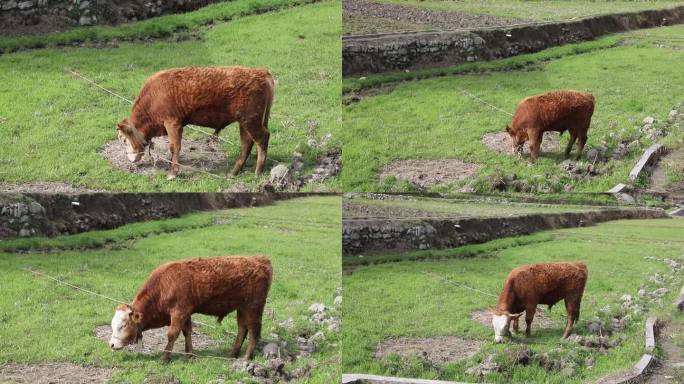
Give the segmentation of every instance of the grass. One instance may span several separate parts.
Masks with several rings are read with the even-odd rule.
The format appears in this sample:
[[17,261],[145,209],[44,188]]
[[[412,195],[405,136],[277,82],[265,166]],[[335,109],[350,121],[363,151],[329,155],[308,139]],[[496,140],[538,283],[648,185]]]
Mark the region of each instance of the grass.
[[[476,324],[471,318],[472,311],[496,304],[496,299],[467,291],[427,274],[432,273],[492,294],[497,294],[506,275],[515,266],[529,263],[568,260],[583,260],[589,267],[589,279],[585,291],[579,323],[575,324],[574,333],[587,336],[586,321],[596,317],[606,320],[619,311],[621,295],[628,294],[638,297],[637,291],[643,282],[648,292],[658,288],[648,278],[657,272],[672,275],[662,259],[667,258],[683,261],[684,243],[681,239],[684,220],[657,219],[616,221],[585,228],[555,230],[513,239],[500,239],[481,245],[476,257],[429,261],[407,261],[357,268],[342,278],[345,291],[343,345],[343,371],[473,382],[478,379],[465,374],[465,370],[491,353],[506,356],[519,347],[526,346],[537,354],[560,348],[561,354],[568,354],[571,347],[559,341],[565,316],[562,303],[545,313],[560,325],[543,330],[534,327],[530,339],[521,337],[502,345],[493,344],[493,330]],[[604,375],[631,367],[644,351],[643,328],[646,314],[633,315],[625,334],[627,340],[606,354],[581,350],[573,377],[560,376],[559,371],[548,371],[535,364],[523,365],[504,362],[502,371],[488,375],[483,380],[493,383],[519,382],[574,383],[591,382]],[[427,337],[440,335],[458,336],[484,341],[483,350],[469,360],[436,366],[394,356],[380,361],[372,357],[375,346],[387,337]],[[660,316],[671,312],[670,305],[681,284],[681,276],[675,274],[666,284],[671,290],[649,313]],[[595,360],[593,368],[587,368],[583,361],[590,354]],[[553,241],[524,241],[551,236]],[[440,252],[462,253],[459,248]],[[645,256],[656,256],[659,260],[647,260]]]
[[[664,120],[672,107],[682,101],[679,85],[684,79],[684,74],[676,69],[684,58],[684,41],[678,38],[684,30],[681,25],[623,34],[624,45],[615,46],[617,36],[611,36],[594,42],[556,48],[529,55],[499,61],[421,72],[415,75],[392,74],[346,81],[344,87],[347,91],[404,79],[488,69],[487,73],[454,75],[395,84],[386,94],[365,98],[344,108],[343,157],[342,186],[349,191],[381,191],[404,192],[413,190],[410,185],[393,180],[378,180],[377,173],[393,160],[454,158],[483,165],[476,177],[454,185],[433,187],[431,192],[447,192],[457,190],[468,181],[479,192],[491,191],[492,181],[510,174],[543,192],[562,192],[567,184],[573,185],[573,192],[605,192],[619,182],[626,182],[629,171],[650,140],[640,137],[638,130],[644,117],[649,115]],[[621,161],[612,161],[600,166],[601,176],[574,181],[557,165],[563,160],[562,153],[543,153],[535,166],[528,166],[527,161],[490,151],[480,141],[483,135],[490,132],[501,132],[511,117],[496,111],[459,92],[460,87],[507,111],[513,112],[519,100],[527,96],[558,89],[574,89],[591,92],[596,96],[597,103],[586,149],[605,145],[610,153],[620,142],[640,139],[639,146]],[[681,140],[682,132],[675,132],[662,142]],[[529,67],[530,71],[507,71],[513,68]],[[566,145],[566,134],[561,140],[561,149]],[[639,179],[640,186],[647,182]]]
[[224,1],[212,4],[191,12],[167,15],[130,23],[113,26],[102,25],[98,26],[74,28],[63,32],[57,32],[44,35],[9,37],[0,37],[0,53],[11,52],[21,49],[37,48],[85,42],[167,37],[177,32],[193,29],[219,21],[227,21],[232,19],[299,5],[315,2],[315,0],[242,0],[240,1]]
[[552,2],[539,0],[486,0],[482,1],[476,0],[452,1],[428,0],[379,0],[389,3],[441,10],[463,12],[472,14],[496,16],[507,18],[512,18],[530,21],[561,21],[576,18],[605,14],[631,12],[653,9],[663,9],[682,5],[680,1],[659,0],[645,1],[617,0],[556,0]]
[[[311,149],[306,144],[309,139],[321,140],[328,133],[332,134],[328,148],[340,147],[339,135],[341,128],[340,104],[341,32],[340,3],[332,0],[271,13],[246,17],[227,23],[218,23],[204,33],[201,41],[133,43],[123,42],[116,48],[53,48],[2,55],[0,61],[0,131],[6,139],[5,148],[0,155],[0,181],[8,183],[61,182],[85,188],[118,191],[218,191],[238,184],[253,190],[267,178],[269,168],[280,162],[288,163],[296,150],[304,152],[305,172],[313,172],[317,158],[325,149]],[[183,170],[179,179],[167,182],[163,170],[149,175],[132,174],[114,167],[97,152],[109,141],[116,139],[116,123],[130,114],[130,105],[66,73],[65,68],[75,69],[109,89],[130,99],[136,96],[145,79],[157,71],[171,67],[237,64],[256,67],[267,67],[278,81],[270,122],[271,140],[265,177],[254,177],[255,152],[251,157],[242,174],[232,180]],[[238,154],[238,131],[235,123],[221,133],[231,144],[220,144],[228,157],[227,165],[215,172],[225,177]],[[322,185],[310,185],[307,189],[336,190],[339,184],[335,178]],[[246,4],[251,2],[240,0],[216,5]],[[186,136],[200,138],[202,134],[186,132]]]
[[[229,382],[247,379],[243,374],[233,372],[230,362],[203,358],[187,359],[175,356],[169,365],[162,365],[160,355],[138,355],[128,352],[114,352],[105,344],[93,336],[94,328],[111,320],[115,304],[54,284],[48,280],[34,277],[21,268],[31,268],[121,300],[131,300],[152,269],[164,262],[191,257],[239,254],[248,255],[267,254],[274,264],[274,279],[266,309],[263,335],[266,340],[272,332],[280,334],[291,345],[296,345],[297,330],[309,328],[307,307],[316,301],[331,306],[334,292],[340,285],[340,198],[335,196],[319,196],[277,202],[271,207],[236,209],[195,214],[156,223],[173,222],[179,225],[183,220],[189,226],[202,217],[216,224],[208,227],[180,230],[174,233],[157,233],[142,237],[148,230],[143,224],[133,224],[121,227],[120,231],[138,235],[123,248],[114,250],[107,247],[85,251],[67,251],[49,254],[33,253],[0,253],[0,265],[3,271],[0,302],[0,364],[13,363],[65,362],[113,369],[112,383],[142,383],[146,377],[155,378],[172,375],[181,382],[211,382],[220,377]],[[317,365],[307,383],[327,383],[339,381],[339,335],[326,331],[327,342],[311,358]],[[200,327],[201,331],[218,341],[218,350],[195,351],[200,355],[227,355],[236,329],[235,314],[230,314],[219,329]],[[77,237],[86,243],[88,234],[96,239],[103,237],[101,231],[66,237],[73,243]],[[296,327],[288,332],[277,324],[291,317],[295,320]],[[213,318],[195,314],[196,319],[211,324],[215,323]],[[256,361],[265,360],[259,352]],[[297,366],[307,363],[305,359],[298,362]]]
[[484,201],[479,197],[471,200],[457,199],[431,198],[412,195],[410,199],[396,199],[382,200],[359,197],[349,201],[353,203],[388,208],[406,209],[430,212],[452,217],[500,217],[505,216],[509,217],[533,214],[575,212],[582,212],[600,209],[600,207],[583,205],[569,205],[508,202],[504,205],[496,201]]

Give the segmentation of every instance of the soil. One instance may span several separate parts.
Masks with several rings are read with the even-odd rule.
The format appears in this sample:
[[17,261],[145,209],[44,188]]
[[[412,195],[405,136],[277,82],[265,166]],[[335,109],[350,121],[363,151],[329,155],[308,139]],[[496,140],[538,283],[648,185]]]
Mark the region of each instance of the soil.
[[[168,326],[156,329],[152,329],[144,332],[141,344],[130,345],[124,348],[125,351],[147,354],[155,354],[163,351],[167,343],[167,336]],[[195,351],[214,350],[218,348],[218,343],[205,334],[197,330],[198,324],[193,324],[192,340],[193,350]],[[111,335],[111,325],[101,325],[96,327],[95,332],[95,336],[108,345]],[[184,352],[184,348],[185,342],[182,333],[177,339],[174,345],[174,352]]]
[[[139,174],[149,174],[159,170],[167,171],[170,164],[160,158],[170,160],[171,156],[168,147],[168,137],[157,137],[152,139],[154,146],[151,159],[146,153],[138,163],[133,163],[128,160],[126,153],[126,144],[117,139],[109,142],[102,148],[101,155],[106,159],[111,162],[114,167],[129,172]],[[181,173],[196,172],[195,169],[211,172],[220,169],[227,169],[228,160],[217,138],[213,136],[197,140],[182,138],[180,157]]]
[[[538,308],[535,314],[532,325],[532,329],[538,328],[547,329],[559,326],[556,322],[547,316],[541,308]],[[471,315],[471,319],[483,326],[487,328],[492,328],[491,318],[493,318],[486,308],[484,309],[474,311]],[[520,332],[524,334],[526,323],[523,315],[519,322]]]
[[461,181],[476,174],[481,166],[477,164],[464,162],[456,159],[442,159],[438,160],[401,160],[393,162],[384,168],[380,173],[379,178],[383,180],[388,177],[392,176],[398,179],[406,180],[419,189]]
[[406,337],[388,338],[378,345],[374,355],[377,359],[381,359],[390,354],[397,354],[404,358],[416,357],[424,359],[435,365],[440,365],[469,358],[476,354],[482,347],[484,342],[477,340],[467,339],[454,336],[437,336],[428,338],[414,337]]
[[[488,133],[483,136],[481,142],[489,149],[496,152],[512,155],[511,146],[511,139],[507,132],[498,132],[494,133]],[[560,151],[560,134],[556,132],[545,132],[543,138],[541,148],[541,152],[556,152]],[[525,143],[523,151],[526,155],[530,153],[529,145]]]
[[485,15],[480,15],[451,11],[446,11],[417,7],[373,2],[361,0],[343,0],[343,13],[353,13],[361,15],[407,22],[420,25],[427,25],[440,30],[471,28],[478,28],[492,26],[501,26],[517,24],[525,21],[519,19],[507,18]]
[[650,179],[650,190],[655,192],[666,193],[684,193],[684,180],[678,182],[674,184],[670,184],[666,171],[668,170],[684,170],[683,166],[684,162],[684,151],[673,151],[664,156],[661,157],[657,165],[652,169]]
[[102,384],[107,383],[111,374],[111,370],[102,368],[82,366],[69,363],[43,363],[39,364],[12,364],[0,365],[0,383],[17,384],[21,383],[42,384],[65,384],[84,383]]
[[684,336],[684,324],[668,324],[666,327],[660,330],[658,344],[663,350],[665,357],[656,368],[654,368],[644,382],[648,384],[655,384],[683,382],[684,376],[684,356],[682,348],[682,336]]
[[84,193],[103,192],[100,190],[95,190],[60,182],[54,182],[40,181],[38,182],[33,182],[22,184],[16,184],[0,182],[0,193],[68,193],[66,194],[75,193]]

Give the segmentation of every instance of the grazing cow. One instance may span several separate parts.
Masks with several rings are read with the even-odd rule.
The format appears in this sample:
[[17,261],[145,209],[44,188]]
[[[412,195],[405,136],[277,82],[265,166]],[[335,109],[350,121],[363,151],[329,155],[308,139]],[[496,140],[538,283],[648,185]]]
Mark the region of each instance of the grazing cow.
[[262,316],[272,278],[272,269],[269,259],[263,256],[246,257],[240,256],[189,259],[167,263],[160,266],[153,271],[130,305],[124,304],[117,306],[111,323],[112,333],[110,343],[111,349],[120,349],[141,339],[143,331],[169,325],[168,340],[163,357],[164,362],[168,362],[176,339],[182,330],[185,340],[185,352],[191,354],[192,314],[199,313],[217,317],[219,322],[233,310],[237,310],[238,333],[233,346],[231,356],[237,358],[243,342],[248,333],[250,337],[244,358],[250,359],[260,335]]
[[563,298],[567,314],[567,320],[563,338],[568,338],[574,322],[579,318],[580,305],[588,274],[586,264],[579,262],[558,262],[550,263],[525,265],[514,269],[510,272],[506,279],[496,307],[488,309],[492,315],[492,323],[495,333],[495,342],[502,342],[505,336],[509,334],[509,327],[512,323],[515,332],[519,331],[518,319],[525,311],[526,329],[526,336],[530,335],[531,326],[538,304],[546,304],[550,308]]
[[529,140],[531,159],[532,163],[537,160],[543,137],[543,133],[547,131],[554,131],[562,133],[567,130],[571,135],[564,155],[568,157],[573,145],[577,139],[577,148],[576,161],[580,158],[587,139],[587,132],[589,128],[595,105],[595,100],[592,94],[573,91],[558,91],[525,98],[519,103],[512,121],[511,126],[506,125],[506,130],[511,138],[513,153],[522,153],[524,143]]
[[127,143],[127,157],[132,162],[138,162],[154,137],[168,135],[171,161],[168,179],[175,178],[179,170],[179,157],[183,127],[188,124],[193,124],[213,128],[216,134],[232,122],[238,122],[240,126],[240,137],[241,147],[240,154],[230,174],[235,177],[241,170],[255,142],[257,146],[256,176],[262,174],[267,153],[269,138],[268,121],[275,90],[274,81],[267,69],[253,69],[237,66],[229,67],[177,68],[159,72],[148,78],[134,103],[130,117],[117,124],[119,138]]

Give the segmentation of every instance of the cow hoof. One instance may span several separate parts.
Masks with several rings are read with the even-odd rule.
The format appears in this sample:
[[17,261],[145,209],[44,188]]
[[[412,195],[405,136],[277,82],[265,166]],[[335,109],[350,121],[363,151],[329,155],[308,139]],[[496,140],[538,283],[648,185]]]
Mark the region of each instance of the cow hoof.
[[176,178],[177,176],[173,174],[169,174],[166,179],[168,180],[172,180]]

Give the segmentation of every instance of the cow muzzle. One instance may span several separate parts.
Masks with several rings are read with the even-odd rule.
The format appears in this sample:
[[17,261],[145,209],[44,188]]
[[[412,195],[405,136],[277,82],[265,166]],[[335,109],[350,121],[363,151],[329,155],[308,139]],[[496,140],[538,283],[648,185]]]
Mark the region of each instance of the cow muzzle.
[[121,340],[113,338],[111,338],[109,342],[110,348],[113,350],[118,350],[122,349],[125,345],[124,344]]

